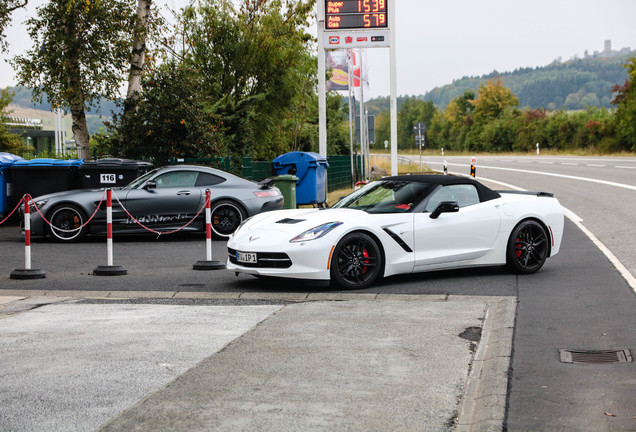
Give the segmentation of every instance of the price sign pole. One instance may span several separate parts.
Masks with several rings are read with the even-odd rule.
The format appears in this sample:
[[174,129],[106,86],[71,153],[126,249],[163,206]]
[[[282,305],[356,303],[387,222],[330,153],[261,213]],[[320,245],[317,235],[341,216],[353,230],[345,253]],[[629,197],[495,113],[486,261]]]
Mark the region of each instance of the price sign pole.
[[390,62],[390,81],[391,153],[391,167],[392,175],[397,175],[397,98],[395,56],[395,0],[319,0],[317,4],[318,10],[318,69],[319,91],[319,153],[327,157],[326,110],[326,73],[325,54],[326,50],[358,48],[389,48]]

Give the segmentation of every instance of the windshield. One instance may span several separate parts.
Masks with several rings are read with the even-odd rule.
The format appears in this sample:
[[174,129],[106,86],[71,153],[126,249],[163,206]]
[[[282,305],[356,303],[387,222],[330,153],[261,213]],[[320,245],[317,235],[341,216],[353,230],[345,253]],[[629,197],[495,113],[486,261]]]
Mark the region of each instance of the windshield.
[[158,170],[159,169],[154,169],[143,175],[134,180],[122,189],[137,189],[141,187],[145,182],[147,180],[155,174]]
[[335,208],[346,208],[363,210],[369,213],[395,213],[408,212],[428,196],[438,185],[434,184],[416,182],[387,180],[374,182],[345,197],[333,206]]

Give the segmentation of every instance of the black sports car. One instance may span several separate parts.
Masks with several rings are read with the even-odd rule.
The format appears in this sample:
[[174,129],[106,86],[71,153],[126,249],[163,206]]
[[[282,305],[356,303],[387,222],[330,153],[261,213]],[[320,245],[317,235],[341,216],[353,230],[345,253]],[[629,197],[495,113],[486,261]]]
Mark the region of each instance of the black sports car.
[[[199,214],[194,221],[185,227],[183,231],[205,231],[205,211],[201,211],[205,204],[205,189],[211,189],[212,234],[219,239],[227,239],[246,218],[261,212],[281,209],[283,205],[283,196],[277,188],[264,183],[258,184],[221,170],[199,166],[185,166],[181,165],[155,169],[136,179],[123,188],[113,188],[112,208],[114,233],[143,233],[149,231],[141,225],[158,232],[168,232],[182,227]],[[82,189],[49,194],[32,198],[30,226],[32,236],[50,235],[53,239],[63,242],[78,241],[87,234],[106,234],[106,208],[105,191],[101,189]]]

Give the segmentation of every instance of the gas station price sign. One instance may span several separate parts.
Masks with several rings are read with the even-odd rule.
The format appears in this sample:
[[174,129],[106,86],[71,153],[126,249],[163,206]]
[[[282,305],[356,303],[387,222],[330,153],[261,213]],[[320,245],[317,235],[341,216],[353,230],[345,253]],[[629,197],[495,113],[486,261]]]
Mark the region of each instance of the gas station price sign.
[[387,5],[390,0],[325,0],[325,30],[388,28]]

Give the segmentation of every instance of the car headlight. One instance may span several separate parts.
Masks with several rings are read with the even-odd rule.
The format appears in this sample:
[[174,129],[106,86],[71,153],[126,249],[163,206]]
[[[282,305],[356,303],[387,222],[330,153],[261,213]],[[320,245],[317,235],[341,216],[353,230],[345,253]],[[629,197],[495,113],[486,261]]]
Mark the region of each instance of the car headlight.
[[48,200],[41,200],[35,201],[31,200],[29,204],[30,204],[30,211],[33,212],[37,211],[37,209],[41,208],[46,204]]
[[306,231],[302,233],[290,240],[290,242],[301,242],[313,240],[317,239],[322,237],[335,228],[343,224],[341,222],[330,222],[318,226]]

